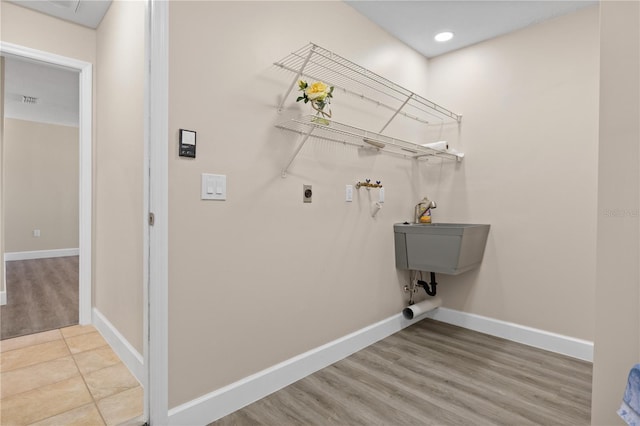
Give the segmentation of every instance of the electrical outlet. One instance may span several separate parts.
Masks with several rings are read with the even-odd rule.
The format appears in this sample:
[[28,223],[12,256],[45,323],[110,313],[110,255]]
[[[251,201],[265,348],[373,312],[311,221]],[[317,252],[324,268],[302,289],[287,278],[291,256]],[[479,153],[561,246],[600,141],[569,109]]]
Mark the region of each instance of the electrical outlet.
[[346,185],[345,194],[345,201],[348,202],[352,202],[353,200],[353,185]]
[[312,186],[310,185],[303,185],[303,202],[306,203],[311,203],[312,201]]
[[33,237],[40,237],[40,229],[34,229],[33,232]]

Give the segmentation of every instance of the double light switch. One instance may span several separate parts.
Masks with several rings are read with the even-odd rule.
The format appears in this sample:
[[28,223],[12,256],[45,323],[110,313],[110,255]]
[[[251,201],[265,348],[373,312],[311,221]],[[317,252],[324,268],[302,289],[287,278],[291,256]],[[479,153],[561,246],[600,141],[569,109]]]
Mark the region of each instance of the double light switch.
[[226,200],[226,175],[208,174],[203,173],[202,177],[201,200]]

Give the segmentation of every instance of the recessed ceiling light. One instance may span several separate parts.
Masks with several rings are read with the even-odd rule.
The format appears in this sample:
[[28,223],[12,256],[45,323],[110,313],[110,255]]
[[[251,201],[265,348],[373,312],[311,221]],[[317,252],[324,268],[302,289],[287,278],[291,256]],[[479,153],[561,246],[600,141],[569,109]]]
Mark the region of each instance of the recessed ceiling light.
[[444,42],[448,41],[452,39],[454,35],[452,32],[446,31],[444,32],[442,32],[435,35],[434,39],[439,42]]

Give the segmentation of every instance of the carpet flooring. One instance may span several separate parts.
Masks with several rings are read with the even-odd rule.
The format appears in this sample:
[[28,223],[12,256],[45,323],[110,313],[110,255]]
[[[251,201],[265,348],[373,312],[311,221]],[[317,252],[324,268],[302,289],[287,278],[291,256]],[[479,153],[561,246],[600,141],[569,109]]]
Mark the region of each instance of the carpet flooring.
[[0,306],[0,336],[1,340],[78,324],[78,313],[79,303],[78,256],[12,261],[6,262],[7,305]]

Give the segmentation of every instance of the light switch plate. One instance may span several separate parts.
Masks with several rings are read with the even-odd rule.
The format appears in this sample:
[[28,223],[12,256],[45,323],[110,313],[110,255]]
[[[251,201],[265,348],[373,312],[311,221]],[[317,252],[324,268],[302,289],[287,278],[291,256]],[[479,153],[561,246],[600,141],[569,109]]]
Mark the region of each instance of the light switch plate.
[[345,194],[345,201],[348,202],[352,202],[353,200],[353,185],[346,185]]
[[226,188],[226,175],[210,174],[202,173],[201,192],[201,200],[226,200],[227,189]]

